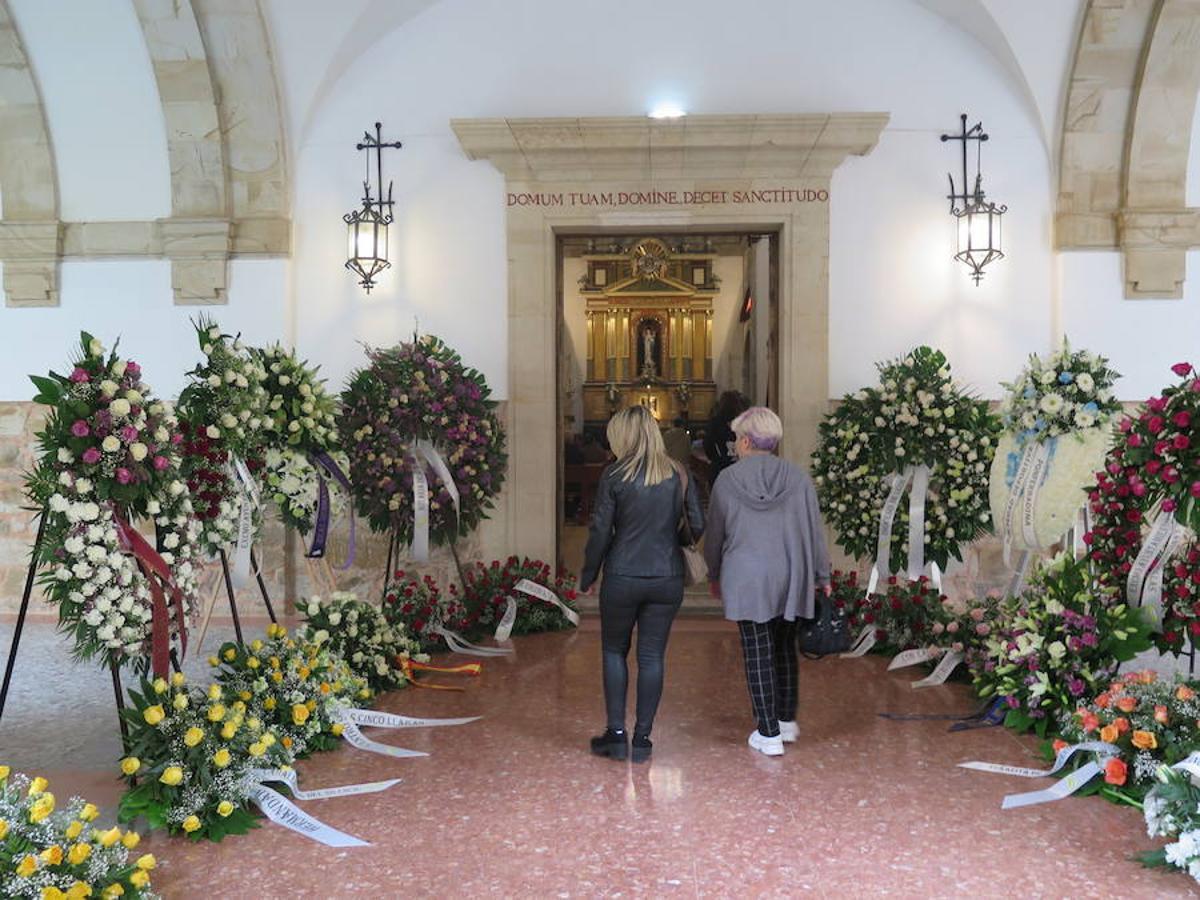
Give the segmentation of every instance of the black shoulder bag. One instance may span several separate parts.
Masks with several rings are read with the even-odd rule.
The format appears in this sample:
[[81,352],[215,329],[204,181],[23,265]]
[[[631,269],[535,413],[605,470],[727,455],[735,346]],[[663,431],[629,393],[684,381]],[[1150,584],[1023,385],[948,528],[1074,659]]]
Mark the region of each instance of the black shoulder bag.
[[816,614],[814,618],[800,621],[798,629],[798,639],[800,651],[808,658],[817,659],[830,654],[843,652],[849,649],[850,640],[846,618],[844,611],[836,608],[833,598],[825,595],[823,591],[818,590],[815,600]]

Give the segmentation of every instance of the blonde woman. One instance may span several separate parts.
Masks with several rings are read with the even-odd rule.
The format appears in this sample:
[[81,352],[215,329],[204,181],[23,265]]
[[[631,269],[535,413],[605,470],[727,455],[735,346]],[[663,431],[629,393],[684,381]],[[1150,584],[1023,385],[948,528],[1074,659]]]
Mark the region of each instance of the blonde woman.
[[711,494],[705,552],[713,594],[723,599],[726,618],[738,623],[751,702],[758,728],[749,735],[748,746],[770,757],[784,754],[784,743],[797,741],[799,734],[796,718],[798,696],[797,619],[814,617],[815,590],[830,591],[830,564],[817,497],[810,477],[800,468],[774,455],[784,430],[777,414],[764,407],[753,407],[731,421],[738,461],[720,473]]
[[678,530],[683,508],[694,536],[699,537],[705,524],[695,480],[688,478],[685,497],[680,473],[666,453],[657,423],[646,407],[634,406],[615,413],[607,428],[608,443],[618,459],[601,475],[579,587],[589,593],[603,567],[600,603],[604,689],[608,729],[590,742],[593,754],[625,760],[630,746],[624,724],[628,678],[627,657],[635,625],[638,632],[637,706],[632,746],[633,762],[647,761],[653,749],[649,736],[662,692],[665,653],[670,627],[682,601],[685,573]]

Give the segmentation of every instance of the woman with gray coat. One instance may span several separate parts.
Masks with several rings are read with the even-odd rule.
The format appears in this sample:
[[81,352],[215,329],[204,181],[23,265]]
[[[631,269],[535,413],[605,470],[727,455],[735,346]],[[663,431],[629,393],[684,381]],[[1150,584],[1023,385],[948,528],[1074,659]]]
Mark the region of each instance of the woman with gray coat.
[[797,741],[798,729],[795,719],[798,700],[797,619],[814,617],[815,590],[830,591],[830,564],[818,502],[811,479],[802,469],[774,455],[783,431],[778,415],[763,406],[747,410],[732,422],[738,461],[720,474],[712,491],[705,540],[705,553],[713,595],[722,598],[726,618],[738,622],[751,701],[758,728],[748,737],[750,747],[771,757],[784,754],[783,743]]

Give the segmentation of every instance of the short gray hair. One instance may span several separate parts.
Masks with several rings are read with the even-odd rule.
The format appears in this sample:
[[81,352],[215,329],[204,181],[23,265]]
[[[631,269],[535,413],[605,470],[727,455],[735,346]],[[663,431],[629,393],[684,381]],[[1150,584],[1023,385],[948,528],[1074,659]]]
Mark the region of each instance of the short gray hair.
[[772,451],[776,449],[783,435],[782,423],[776,413],[766,407],[751,407],[732,421],[730,428],[739,438],[747,437],[755,450]]

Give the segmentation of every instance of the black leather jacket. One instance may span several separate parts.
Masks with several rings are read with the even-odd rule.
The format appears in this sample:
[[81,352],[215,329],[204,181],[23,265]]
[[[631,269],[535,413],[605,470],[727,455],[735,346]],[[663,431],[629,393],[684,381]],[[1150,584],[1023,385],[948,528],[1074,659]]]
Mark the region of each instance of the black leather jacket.
[[[678,529],[681,511],[681,486],[678,472],[656,485],[647,487],[640,475],[629,481],[623,480],[613,464],[606,469],[599,481],[579,588],[586,591],[595,581],[603,564],[605,574],[642,577],[682,576],[684,572]],[[701,536],[704,526],[704,515],[694,478],[689,476],[686,500],[688,519],[694,540]]]

